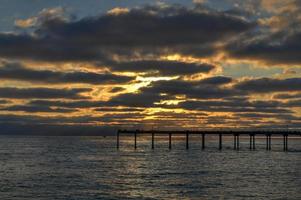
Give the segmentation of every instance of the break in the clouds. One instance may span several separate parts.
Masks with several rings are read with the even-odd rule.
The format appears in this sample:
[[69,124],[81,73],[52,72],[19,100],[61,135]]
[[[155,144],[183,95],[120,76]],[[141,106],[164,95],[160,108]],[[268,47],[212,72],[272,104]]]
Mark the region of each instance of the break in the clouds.
[[[300,52],[301,48],[300,2],[296,0],[267,0],[245,1],[239,0],[185,1],[139,1],[139,5],[136,1],[106,1],[105,7],[93,8],[93,12],[76,12],[74,6],[87,9],[87,2],[82,1],[79,5],[67,1],[51,2],[42,0],[39,5],[46,5],[37,10],[28,11],[15,7],[21,13],[11,21],[11,29],[0,32],[0,127],[3,132],[21,133],[25,130],[32,133],[94,134],[100,131],[111,132],[119,128],[164,128],[168,129],[211,128],[231,128],[235,127],[248,128],[283,128],[288,124],[294,128],[301,128],[301,83],[300,75],[301,67]],[[0,21],[5,29],[10,20]],[[33,1],[28,1],[28,6],[33,9]]]

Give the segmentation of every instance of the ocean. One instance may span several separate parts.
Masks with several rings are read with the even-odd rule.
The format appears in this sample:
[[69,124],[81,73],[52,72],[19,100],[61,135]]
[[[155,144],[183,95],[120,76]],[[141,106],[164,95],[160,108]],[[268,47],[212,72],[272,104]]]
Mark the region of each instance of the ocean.
[[136,151],[133,145],[133,137],[127,136],[122,136],[119,150],[116,149],[116,140],[114,136],[100,137],[42,136],[0,136],[0,200],[65,200],[148,199],[227,199],[231,200],[242,199],[282,199],[301,200],[301,139],[288,139],[289,152],[283,152],[282,139],[272,138],[272,151],[265,151],[265,138],[256,140],[256,150],[249,150],[249,138],[241,138],[239,151],[233,149],[233,137],[225,137],[223,144],[223,150],[218,150],[218,139],[213,137],[206,140],[206,150],[201,150],[201,140],[199,136],[195,136],[190,139],[190,148],[185,150],[185,137],[173,138],[171,151],[168,147],[168,137],[156,138],[155,149],[151,149],[151,137],[139,137]]

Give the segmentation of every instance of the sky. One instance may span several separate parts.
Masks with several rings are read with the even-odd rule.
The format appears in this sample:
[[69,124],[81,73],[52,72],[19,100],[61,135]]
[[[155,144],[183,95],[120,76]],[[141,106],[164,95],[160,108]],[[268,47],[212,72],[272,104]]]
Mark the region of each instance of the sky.
[[301,123],[301,0],[170,0],[166,1],[138,0],[51,0],[0,0],[0,134],[50,134],[54,135],[69,134],[112,134],[118,129],[193,129],[252,129],[283,128],[300,129]]

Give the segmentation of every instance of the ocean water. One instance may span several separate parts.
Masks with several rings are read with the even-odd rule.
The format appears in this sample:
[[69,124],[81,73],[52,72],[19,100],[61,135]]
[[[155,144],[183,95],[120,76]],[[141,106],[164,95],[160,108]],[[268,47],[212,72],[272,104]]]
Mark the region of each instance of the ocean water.
[[232,199],[288,199],[301,200],[301,140],[290,138],[288,142],[289,152],[282,152],[282,139],[272,138],[272,151],[265,151],[265,139],[256,139],[256,151],[249,151],[248,138],[241,138],[239,151],[233,150],[233,138],[225,138],[222,151],[218,151],[218,138],[207,138],[205,151],[201,151],[201,141],[198,136],[191,138],[189,151],[185,149],[185,138],[173,138],[172,150],[168,150],[168,137],[156,139],[155,150],[151,149],[149,137],[138,138],[138,149],[133,149],[133,137],[121,137],[120,150],[116,149],[115,137],[44,137],[22,136],[0,136],[0,200],[80,200],[111,199]]

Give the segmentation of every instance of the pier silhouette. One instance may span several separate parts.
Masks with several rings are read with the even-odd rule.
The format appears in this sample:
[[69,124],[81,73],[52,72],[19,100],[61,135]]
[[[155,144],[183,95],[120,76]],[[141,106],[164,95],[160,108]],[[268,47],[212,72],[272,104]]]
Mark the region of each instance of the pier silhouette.
[[271,146],[272,136],[283,136],[283,151],[288,151],[288,136],[301,136],[301,131],[285,130],[287,131],[281,130],[256,130],[258,131],[242,130],[217,131],[211,130],[203,131],[183,130],[179,131],[157,130],[135,130],[117,130],[117,136],[116,147],[119,148],[120,146],[120,134],[127,135],[134,135],[134,148],[137,149],[137,135],[151,135],[151,148],[154,149],[155,139],[155,135],[168,135],[169,144],[168,146],[171,150],[172,135],[186,135],[186,149],[189,149],[189,135],[202,135],[202,149],[205,149],[206,140],[206,136],[214,135],[218,136],[218,146],[219,150],[222,150],[223,136],[233,136],[233,142],[234,150],[239,150],[240,146],[240,136],[244,135],[249,137],[249,150],[255,150],[256,146],[256,136],[266,136],[266,150],[271,150]]

